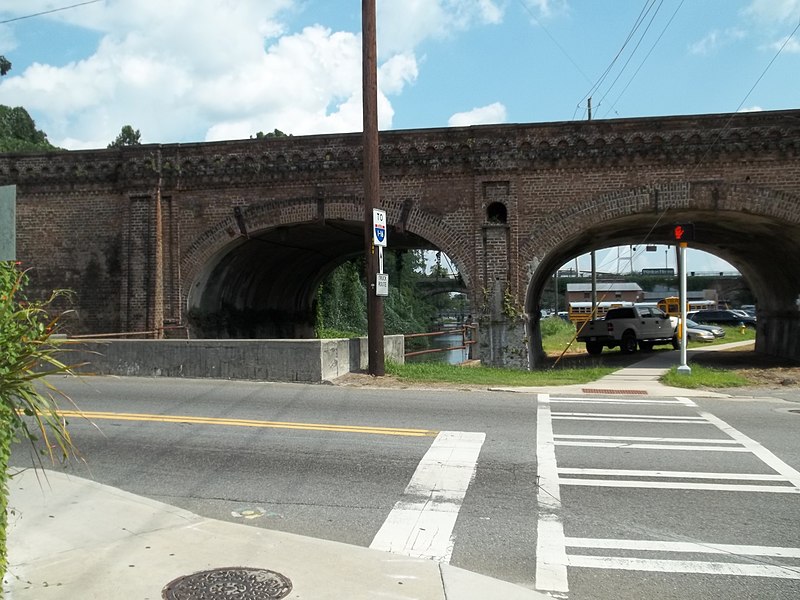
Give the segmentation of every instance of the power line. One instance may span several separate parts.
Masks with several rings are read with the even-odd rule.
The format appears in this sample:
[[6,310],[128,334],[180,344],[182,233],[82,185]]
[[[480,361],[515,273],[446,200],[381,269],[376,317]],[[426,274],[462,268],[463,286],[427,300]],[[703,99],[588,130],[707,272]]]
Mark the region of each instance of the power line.
[[675,10],[657,38],[646,55],[639,65],[634,73],[631,77],[610,108],[606,111],[605,115],[606,115],[613,111],[619,101],[640,71],[644,64],[652,53],[669,27],[686,0],[682,0]]
[[634,36],[655,4],[656,0],[646,0],[636,20],[619,50],[605,70],[586,94],[581,99],[578,104],[579,105],[587,98],[592,96],[596,90],[598,90],[608,76],[623,53],[628,44]]
[[531,18],[544,32],[547,36],[583,77],[591,84],[591,79],[587,76],[576,62],[572,58],[562,46],[550,33],[538,19],[537,19],[532,10],[523,0],[518,0],[520,5],[528,12]]
[[84,2],[63,7],[23,16],[0,21],[0,24],[5,24],[21,20],[58,12],[82,6],[104,1],[105,0],[89,0]]
[[663,0],[660,0],[659,4],[655,11],[652,15],[645,29],[640,36],[636,44],[630,54],[628,58],[611,84],[601,98],[597,106],[598,110],[603,103],[608,94],[609,94],[628,66],[645,37],[663,4]]

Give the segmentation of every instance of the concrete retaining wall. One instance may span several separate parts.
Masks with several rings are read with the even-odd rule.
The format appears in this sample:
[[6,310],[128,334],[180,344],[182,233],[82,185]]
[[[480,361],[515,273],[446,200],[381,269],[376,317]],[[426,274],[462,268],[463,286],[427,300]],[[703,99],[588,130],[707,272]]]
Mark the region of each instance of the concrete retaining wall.
[[[248,339],[214,340],[192,339],[137,340],[117,339],[84,341],[71,340],[65,345],[71,351],[61,358],[66,364],[90,363],[76,370],[81,373],[146,376],[235,379],[314,383],[331,380],[352,371],[362,371],[368,369],[368,349],[367,338],[352,339],[317,339],[261,340]],[[384,337],[385,359],[403,363],[404,339],[402,335]]]

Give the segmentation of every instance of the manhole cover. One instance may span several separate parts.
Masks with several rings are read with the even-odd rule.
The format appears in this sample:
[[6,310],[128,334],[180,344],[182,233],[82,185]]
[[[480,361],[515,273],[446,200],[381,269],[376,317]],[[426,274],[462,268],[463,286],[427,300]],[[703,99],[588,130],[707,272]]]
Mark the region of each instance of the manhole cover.
[[264,600],[285,598],[292,590],[291,581],[282,574],[262,569],[233,567],[203,571],[175,579],[164,587],[162,594],[163,600]]

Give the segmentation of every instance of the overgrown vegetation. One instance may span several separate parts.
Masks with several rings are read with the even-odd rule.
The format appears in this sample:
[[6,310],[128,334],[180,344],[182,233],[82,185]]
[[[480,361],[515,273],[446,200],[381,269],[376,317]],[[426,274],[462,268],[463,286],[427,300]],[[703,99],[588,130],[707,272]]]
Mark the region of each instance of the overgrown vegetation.
[[52,461],[67,458],[74,450],[66,423],[57,413],[57,398],[61,394],[43,378],[49,374],[71,372],[69,368],[57,358],[58,346],[51,337],[57,330],[59,316],[50,317],[49,308],[56,299],[65,295],[65,291],[56,291],[46,301],[31,301],[26,298],[24,290],[27,280],[26,274],[19,271],[14,262],[2,261],[0,265],[0,582],[5,574],[7,564],[6,537],[8,499],[8,467],[12,442],[23,440],[33,443],[39,440]]
[[[464,308],[459,300],[447,294],[427,296],[421,294],[418,285],[425,280],[435,279],[443,275],[443,270],[435,267],[430,275],[424,272],[424,256],[422,251],[386,251],[383,270],[389,275],[390,291],[384,302],[384,331],[386,335],[426,332],[436,324],[440,312],[444,310],[459,312]],[[324,280],[317,293],[317,314],[316,331],[318,337],[353,337],[367,335],[366,284],[364,276],[364,262],[361,257],[347,262],[336,269]]]

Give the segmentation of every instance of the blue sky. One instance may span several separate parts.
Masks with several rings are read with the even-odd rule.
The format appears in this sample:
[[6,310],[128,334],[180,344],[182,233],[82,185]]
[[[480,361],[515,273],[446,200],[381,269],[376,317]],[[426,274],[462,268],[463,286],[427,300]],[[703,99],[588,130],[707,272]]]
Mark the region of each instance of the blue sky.
[[[544,122],[586,119],[586,98],[593,97],[594,119],[796,108],[800,105],[800,0],[377,0],[379,49],[379,128],[402,129],[485,123]],[[25,107],[54,144],[70,149],[105,147],[127,123],[140,130],[145,143],[247,138],[256,132],[280,129],[293,135],[361,130],[360,2],[356,0],[105,0],[30,18],[18,18],[82,2],[78,0],[3,0],[0,12],[0,50],[14,65],[0,83],[0,104]],[[730,266],[714,257],[696,255],[689,267],[698,270],[729,270]],[[664,249],[637,255],[634,266],[665,266]],[[616,249],[600,262],[616,263]]]

